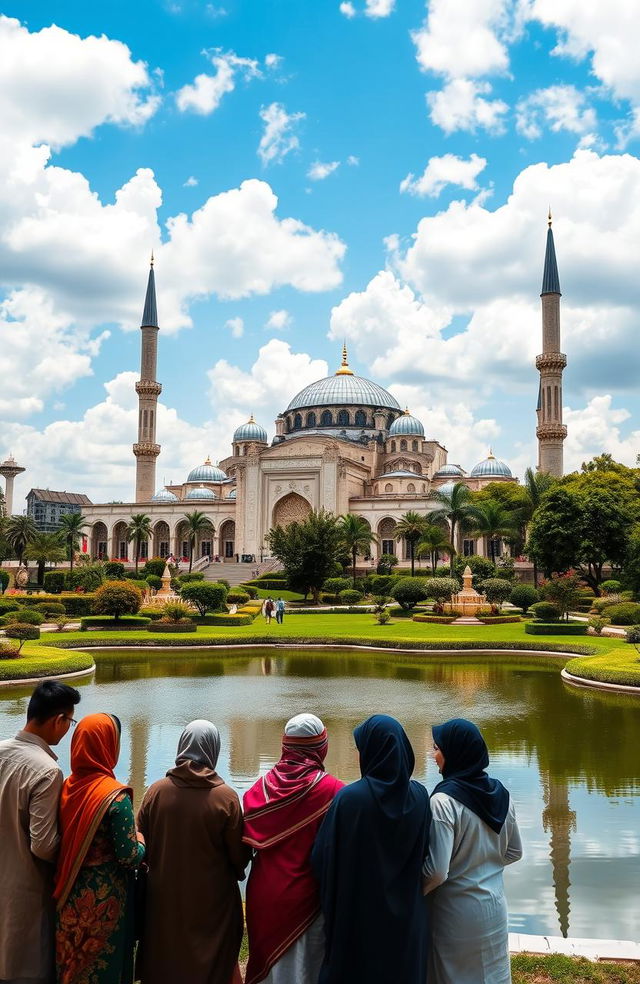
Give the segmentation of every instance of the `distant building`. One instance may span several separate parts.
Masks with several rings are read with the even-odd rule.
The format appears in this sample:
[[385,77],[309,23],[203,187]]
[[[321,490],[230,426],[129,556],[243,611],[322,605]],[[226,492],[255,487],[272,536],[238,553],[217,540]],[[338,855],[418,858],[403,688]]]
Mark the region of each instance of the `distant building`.
[[60,527],[60,517],[65,514],[82,512],[83,508],[92,506],[91,500],[83,494],[53,491],[46,489],[31,489],[26,498],[27,502],[27,515],[32,518],[38,529],[43,532],[56,532]]

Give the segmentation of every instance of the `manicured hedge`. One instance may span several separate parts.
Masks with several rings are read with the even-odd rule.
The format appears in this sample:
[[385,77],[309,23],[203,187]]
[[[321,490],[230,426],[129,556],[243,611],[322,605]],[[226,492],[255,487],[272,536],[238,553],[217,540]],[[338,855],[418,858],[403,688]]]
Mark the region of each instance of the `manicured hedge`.
[[604,613],[612,625],[619,626],[640,624],[640,604],[629,602],[624,602],[605,608]]
[[45,615],[41,612],[32,608],[30,609],[21,609],[4,614],[0,620],[0,624],[5,625],[14,624],[18,622],[22,624],[40,625],[45,622]]
[[117,619],[112,616],[99,615],[88,616],[81,619],[80,630],[84,631],[91,629],[126,630],[145,627],[151,622],[150,618],[137,615],[124,615]]
[[525,624],[525,633],[533,635],[586,635],[588,630],[588,623],[572,622],[560,622],[546,623],[533,621]]
[[163,623],[155,621],[156,622],[150,622],[147,626],[147,630],[151,632],[172,633],[170,632],[185,633],[195,633],[197,630],[197,626],[194,622],[176,623]]
[[209,625],[225,625],[230,626],[247,625],[251,625],[253,621],[253,617],[248,614],[243,614],[239,613],[233,614],[219,614],[213,613],[194,619],[198,624]]
[[421,615],[413,615],[412,620],[418,622],[423,622],[443,624],[450,624],[456,620],[457,616],[437,615],[431,615],[427,614]]
[[149,607],[141,608],[138,615],[155,621],[163,617],[162,606],[158,606],[156,607]]
[[44,586],[47,591],[53,594],[59,594],[63,591],[65,584],[65,571],[49,571],[44,574]]
[[64,593],[59,595],[34,594],[30,595],[13,595],[9,598],[0,602],[0,606],[9,603],[17,603],[18,607],[43,606],[51,603],[64,605],[66,613],[71,615],[80,616],[91,614],[94,597],[94,593]]
[[476,618],[484,624],[497,624],[519,622],[522,620],[520,614],[507,614],[503,615],[489,616],[480,615],[476,615]]
[[341,607],[308,608],[304,609],[292,608],[286,608],[285,615],[305,614],[310,615],[316,614],[320,615],[333,614],[371,614],[373,609],[365,606],[339,606]]

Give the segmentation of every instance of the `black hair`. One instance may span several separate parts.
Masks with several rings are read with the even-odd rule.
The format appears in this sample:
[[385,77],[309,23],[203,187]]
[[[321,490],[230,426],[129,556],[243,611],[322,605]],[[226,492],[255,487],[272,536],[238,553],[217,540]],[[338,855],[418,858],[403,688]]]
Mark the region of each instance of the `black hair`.
[[80,702],[80,693],[74,688],[54,680],[43,680],[34,690],[27,709],[27,721],[35,720],[40,724],[59,714],[68,711]]
[[110,714],[110,715],[114,721],[115,721],[119,736],[121,736],[122,728],[120,719],[114,714]]

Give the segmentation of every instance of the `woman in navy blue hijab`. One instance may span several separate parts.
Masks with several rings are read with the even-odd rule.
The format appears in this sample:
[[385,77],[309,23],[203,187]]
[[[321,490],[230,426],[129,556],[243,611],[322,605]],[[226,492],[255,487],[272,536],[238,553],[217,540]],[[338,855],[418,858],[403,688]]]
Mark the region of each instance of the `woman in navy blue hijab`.
[[511,980],[508,941],[507,909],[503,886],[503,868],[521,858],[522,848],[513,806],[508,792],[499,780],[488,776],[489,755],[486,744],[478,728],[465,719],[455,719],[433,728],[434,757],[443,778],[434,790],[431,800],[433,818],[428,856],[424,864],[425,892],[429,896],[431,940],[427,984],[508,984]]
[[318,832],[311,860],[320,888],[321,905],[325,920],[326,949],[319,984],[424,984],[427,970],[427,911],[421,885],[421,868],[427,852],[431,816],[428,793],[421,784],[410,779],[416,762],[411,745],[400,723],[387,715],[373,715],[354,730],[354,739],[360,755],[361,779],[338,792]]

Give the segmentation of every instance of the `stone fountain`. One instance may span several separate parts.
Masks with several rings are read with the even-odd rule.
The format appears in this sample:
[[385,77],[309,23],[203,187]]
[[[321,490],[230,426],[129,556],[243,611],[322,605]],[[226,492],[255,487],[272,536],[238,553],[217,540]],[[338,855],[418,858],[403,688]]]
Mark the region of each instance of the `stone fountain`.
[[444,605],[445,612],[450,613],[454,612],[458,613],[462,616],[473,616],[481,609],[487,607],[487,600],[485,595],[481,594],[474,589],[472,585],[472,580],[473,574],[468,564],[463,572],[463,588],[457,593],[451,595],[451,602]]
[[161,588],[149,599],[148,603],[154,606],[159,606],[171,601],[177,601],[181,598],[172,589],[170,584],[172,575],[171,574],[168,563],[165,563],[165,568],[161,578],[162,584]]

